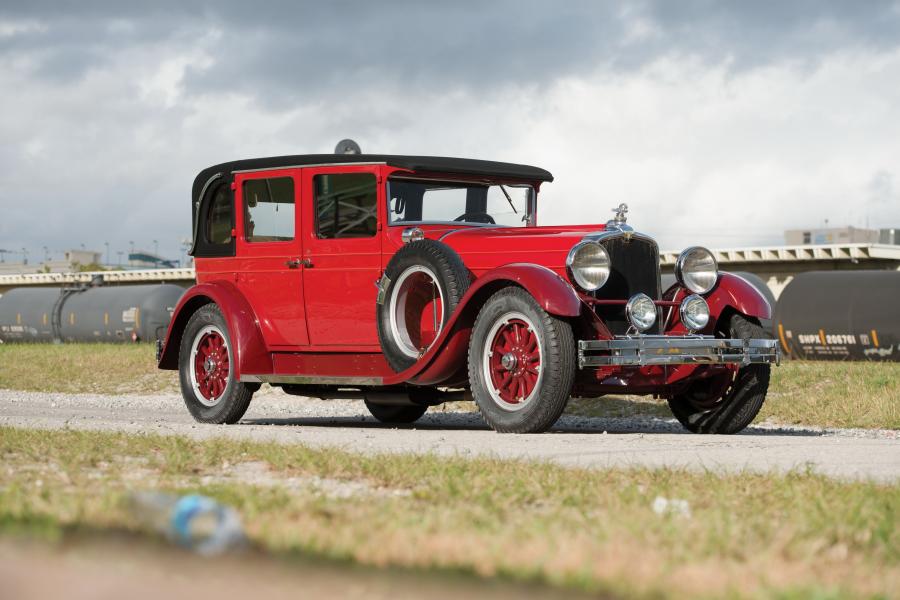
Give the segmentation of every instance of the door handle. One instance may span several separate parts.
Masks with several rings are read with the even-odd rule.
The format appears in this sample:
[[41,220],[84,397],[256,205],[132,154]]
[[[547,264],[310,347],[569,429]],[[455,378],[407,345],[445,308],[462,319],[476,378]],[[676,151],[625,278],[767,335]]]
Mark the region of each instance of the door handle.
[[304,267],[309,268],[313,266],[313,264],[311,260],[307,258],[303,259],[290,259],[285,263],[289,268],[294,269],[300,267]]

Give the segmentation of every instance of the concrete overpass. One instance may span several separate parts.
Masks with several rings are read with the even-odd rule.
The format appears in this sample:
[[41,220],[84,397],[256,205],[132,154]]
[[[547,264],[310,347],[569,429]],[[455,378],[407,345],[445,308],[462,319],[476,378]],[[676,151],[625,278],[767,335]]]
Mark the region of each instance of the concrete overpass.
[[[808,245],[757,247],[713,250],[722,270],[751,272],[761,277],[769,286],[777,297],[796,273],[815,270],[900,270],[900,245],[858,243],[854,244]],[[120,285],[147,283],[171,283],[188,287],[193,283],[195,275],[193,268],[136,270],[71,273],[52,273],[8,274],[0,275],[0,293],[14,287],[25,286],[55,286],[88,283],[96,276],[101,276],[105,284]],[[679,253],[675,251],[661,252],[662,270],[671,272]]]

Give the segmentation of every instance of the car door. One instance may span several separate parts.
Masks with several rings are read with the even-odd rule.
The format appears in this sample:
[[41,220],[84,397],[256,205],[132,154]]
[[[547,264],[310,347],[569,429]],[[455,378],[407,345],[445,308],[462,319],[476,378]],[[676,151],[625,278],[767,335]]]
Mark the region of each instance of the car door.
[[376,281],[381,273],[381,218],[379,208],[384,202],[378,167],[374,165],[303,168],[303,192],[311,201],[304,205],[303,226],[303,245],[304,257],[309,266],[304,269],[304,290],[309,340],[312,345],[375,350],[379,348],[375,319]]
[[284,169],[235,174],[236,238],[236,253],[239,265],[235,283],[249,301],[257,316],[262,333],[268,346],[274,349],[285,349],[308,345],[309,341],[306,324],[303,296],[302,241],[301,237],[302,211],[296,209],[302,205],[300,169]]

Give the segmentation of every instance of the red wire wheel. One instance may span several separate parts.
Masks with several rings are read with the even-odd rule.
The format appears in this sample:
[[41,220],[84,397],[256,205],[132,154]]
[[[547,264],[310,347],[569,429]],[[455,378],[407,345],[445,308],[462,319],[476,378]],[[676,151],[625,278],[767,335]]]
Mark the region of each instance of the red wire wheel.
[[501,408],[508,411],[520,410],[533,400],[539,390],[542,377],[541,342],[537,328],[525,314],[518,312],[509,312],[498,318],[486,336],[483,357],[484,378],[488,385],[488,392],[496,404]]
[[190,378],[197,400],[207,406],[214,406],[223,396],[228,385],[230,370],[230,362],[228,348],[225,338],[220,330],[211,324],[200,330],[195,337],[193,344],[190,366]]

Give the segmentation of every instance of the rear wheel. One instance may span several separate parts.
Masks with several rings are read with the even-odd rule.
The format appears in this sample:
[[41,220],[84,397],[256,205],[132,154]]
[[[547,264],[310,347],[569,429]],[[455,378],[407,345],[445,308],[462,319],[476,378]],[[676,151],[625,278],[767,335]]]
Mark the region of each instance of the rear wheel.
[[490,297],[480,311],[473,328],[469,349],[468,364],[470,385],[473,397],[488,425],[498,432],[529,433],[545,431],[553,425],[562,413],[569,399],[575,375],[575,345],[571,325],[543,310],[529,293],[519,287],[507,287]]
[[237,423],[246,411],[255,389],[236,380],[234,365],[234,355],[226,321],[215,304],[207,304],[196,311],[188,321],[181,342],[179,354],[179,375],[181,391],[188,410],[197,421],[206,423],[227,424]]
[[[748,426],[758,414],[764,402],[768,389],[771,366],[767,364],[752,364],[740,368],[729,385],[721,386],[710,380],[702,380],[692,383],[683,393],[676,395],[668,401],[673,414],[685,428],[694,433],[731,434],[739,432]],[[767,339],[771,337],[759,323],[735,312],[730,318],[724,331],[733,339]]]

